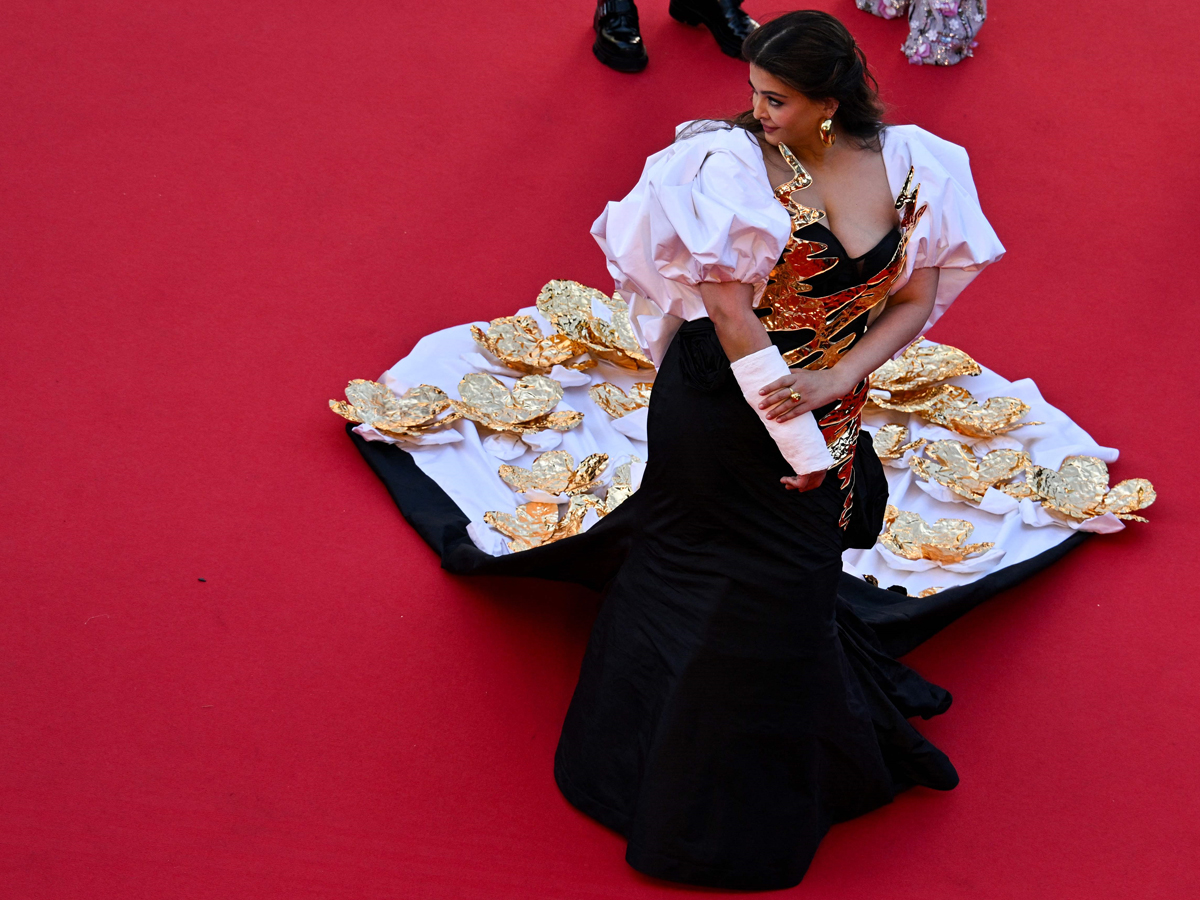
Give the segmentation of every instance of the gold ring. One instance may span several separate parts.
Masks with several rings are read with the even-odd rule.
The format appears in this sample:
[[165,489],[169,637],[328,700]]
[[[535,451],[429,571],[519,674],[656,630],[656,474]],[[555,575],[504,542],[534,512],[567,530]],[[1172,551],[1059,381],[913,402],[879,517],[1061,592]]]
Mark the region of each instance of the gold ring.
[[802,400],[802,396],[797,392],[793,390],[789,395],[790,399],[799,404]]

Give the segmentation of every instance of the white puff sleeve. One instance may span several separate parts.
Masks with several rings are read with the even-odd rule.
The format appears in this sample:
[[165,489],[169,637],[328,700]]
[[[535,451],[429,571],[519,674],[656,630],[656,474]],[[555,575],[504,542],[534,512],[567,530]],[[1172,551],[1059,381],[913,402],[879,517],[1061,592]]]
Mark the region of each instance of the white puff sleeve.
[[910,237],[905,271],[893,290],[899,290],[917,268],[936,267],[940,270],[935,307],[921,333],[925,333],[944,313],[968,284],[988,265],[1002,257],[1005,249],[981,210],[966,150],[916,126],[888,126],[883,135],[883,155],[891,189],[898,196],[911,167],[914,171],[914,184],[920,184],[918,203],[929,205]]
[[789,216],[772,192],[758,143],[744,129],[716,127],[688,136],[650,157],[636,186],[622,201],[610,202],[590,230],[604,252],[617,291],[630,302],[634,326],[652,358],[658,363],[679,323],[706,315],[697,285],[704,282],[735,281],[760,285],[759,294],[786,244],[792,228]]

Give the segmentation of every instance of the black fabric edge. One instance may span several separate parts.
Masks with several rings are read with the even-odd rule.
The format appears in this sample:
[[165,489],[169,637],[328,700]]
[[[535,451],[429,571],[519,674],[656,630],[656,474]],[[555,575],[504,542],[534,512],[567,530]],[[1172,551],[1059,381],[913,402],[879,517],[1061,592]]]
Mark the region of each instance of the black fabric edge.
[[[347,422],[346,431],[367,463],[382,481],[405,519],[441,558],[442,567],[453,574],[525,576],[580,584],[600,591],[618,568],[636,528],[627,528],[634,505],[627,502],[583,534],[545,546],[495,558],[477,548],[466,531],[470,520],[444,490],[418,467],[411,454],[395,444],[365,441]],[[1025,580],[1062,558],[1091,535],[1077,531],[1059,544],[1027,560],[998,569],[970,583],[946,589],[930,597],[907,596],[881,588],[843,572],[838,586],[839,599],[876,632],[885,653],[894,658],[904,655],[983,602]],[[589,565],[585,570],[577,565],[574,542],[589,540]]]
[[[348,423],[346,430],[365,461],[382,481],[405,519],[441,558],[442,568],[454,574],[523,576],[581,584],[599,592],[615,572],[624,556],[630,530],[621,527],[629,516],[623,505],[584,533],[547,545],[500,557],[494,557],[477,548],[467,532],[470,519],[434,480],[420,469],[410,453],[391,443],[366,441],[352,430],[354,426]],[[586,570],[579,567],[574,556],[574,542],[588,539],[590,563]]]
[[986,600],[1017,585],[1059,560],[1089,537],[1090,533],[1077,531],[1057,545],[1031,558],[996,570],[970,583],[945,589],[930,597],[907,596],[872,585],[862,579],[843,572],[839,585],[839,596],[878,636],[886,653],[894,659],[904,655]]

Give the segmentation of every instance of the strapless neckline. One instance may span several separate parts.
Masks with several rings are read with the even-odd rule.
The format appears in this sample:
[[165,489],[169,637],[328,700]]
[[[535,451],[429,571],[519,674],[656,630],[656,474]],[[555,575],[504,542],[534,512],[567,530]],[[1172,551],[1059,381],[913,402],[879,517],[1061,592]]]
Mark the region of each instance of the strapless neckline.
[[812,229],[821,229],[829,240],[822,239],[822,243],[828,244],[835,252],[838,257],[850,263],[855,263],[866,260],[887,247],[889,259],[894,249],[894,243],[900,236],[899,226],[894,226],[870,249],[860,256],[853,257],[849,255],[839,238],[822,220],[805,226],[799,231],[808,231]]

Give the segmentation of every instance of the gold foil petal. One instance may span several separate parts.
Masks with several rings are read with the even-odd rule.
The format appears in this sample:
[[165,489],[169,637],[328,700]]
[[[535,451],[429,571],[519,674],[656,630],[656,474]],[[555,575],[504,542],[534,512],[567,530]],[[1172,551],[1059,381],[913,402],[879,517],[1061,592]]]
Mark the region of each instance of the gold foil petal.
[[598,352],[595,348],[591,348],[593,354],[628,369],[654,369],[653,362],[644,354],[633,330],[628,305],[621,297],[601,295],[600,300],[610,310],[611,318],[607,322],[600,318],[593,319],[590,324],[596,340],[607,349]]
[[873,575],[869,574],[865,574],[862,576],[865,581],[873,586],[877,587],[879,586],[879,582],[877,577]]
[[570,453],[558,449],[540,454],[534,461],[529,469],[506,464],[499,466],[498,475],[510,488],[519,493],[538,490],[555,495],[564,493],[571,480],[574,468],[574,460]]
[[1134,511],[1148,507],[1156,501],[1156,493],[1151,482],[1145,479],[1129,479],[1120,482],[1111,489],[1106,496],[1104,504],[1106,511],[1111,512],[1120,518],[1144,522],[1149,521],[1139,516],[1133,515]]
[[450,401],[461,415],[478,423],[497,430],[516,430],[511,427],[545,416],[562,398],[563,388],[557,381],[542,375],[527,375],[518,380],[511,392],[496,377],[483,373],[468,373],[459,383],[460,401]]
[[567,511],[559,522],[551,539],[552,541],[578,534],[581,530],[583,520],[588,510],[596,508],[598,502],[596,498],[588,494],[571,496]]
[[[1032,498],[1036,497],[1036,493],[1030,483],[1026,481],[1021,481],[995,485],[996,489],[1018,500],[1028,498]],[[1027,469],[1027,474],[1030,470],[1031,469]]]
[[974,526],[966,520],[941,518],[932,524],[926,523],[918,513],[899,510],[890,504],[886,509],[885,517],[886,529],[877,540],[884,548],[897,555],[910,560],[928,559],[942,565],[957,563],[990,550],[994,546],[993,542],[966,544],[967,539],[973,534]]
[[350,421],[367,425],[387,434],[400,437],[416,435],[445,425],[460,417],[456,412],[439,420],[437,416],[451,406],[451,401],[440,388],[423,384],[408,390],[399,397],[385,386],[374,381],[356,379],[347,384],[346,393],[349,402],[331,400],[328,405],[337,414]]
[[989,398],[982,406],[976,404],[964,409],[951,408],[945,412],[943,416],[945,427],[964,435],[980,438],[985,438],[1002,435],[1023,427],[1044,424],[1040,421],[1018,422],[1029,410],[1029,406],[1019,399],[1008,397]]
[[[576,427],[583,421],[584,413],[577,411],[560,411],[541,417],[534,421],[540,426],[540,430],[553,430],[563,432],[569,431]],[[531,422],[526,424],[535,424]]]
[[1008,397],[992,397],[981,406],[966,388],[948,384],[939,384],[913,391],[895,393],[889,398],[873,393],[868,400],[878,408],[915,414],[929,421],[968,436],[982,438],[998,436],[1027,425],[1042,424],[1038,422],[1016,422],[1029,411],[1029,406],[1019,399]]
[[592,300],[603,296],[602,292],[584,286],[576,282],[555,280],[548,283],[542,288],[536,301],[537,308],[553,325],[557,331],[572,340],[585,345],[591,338],[590,320],[594,317],[592,310]]
[[536,433],[547,430],[566,432],[576,427],[582,422],[584,414],[576,411],[565,411],[551,413],[528,421],[509,424],[481,421],[480,424],[493,430],[520,435]]
[[508,542],[509,550],[518,551],[532,548],[552,540],[558,523],[558,505],[553,503],[530,502],[517,507],[514,514],[492,511],[484,512],[484,521],[499,532],[513,539]]
[[614,419],[622,417],[649,404],[652,383],[646,382],[635,383],[628,395],[619,386],[606,382],[591,386],[588,392],[592,400]]
[[887,361],[871,375],[870,380],[872,389],[894,392],[918,390],[961,375],[978,375],[982,371],[980,366],[966,353],[952,346],[921,339],[908,347],[899,358]]
[[630,461],[621,464],[615,469],[612,481],[607,491],[606,498],[602,501],[597,500],[596,507],[598,513],[603,516],[614,510],[634,493],[631,471],[633,464],[642,462],[637,456],[632,456]]
[[922,598],[932,596],[937,593],[942,589],[938,587],[929,587],[919,592],[917,596]]
[[1022,451],[1003,449],[991,451],[978,460],[970,448],[958,441],[943,440],[930,443],[923,451],[928,458],[913,456],[908,465],[921,480],[935,482],[948,488],[966,499],[978,502],[982,500],[988,488],[1010,481],[1024,472],[1030,463],[1029,455]]
[[552,503],[530,502],[516,508],[513,514],[494,511],[484,513],[484,521],[496,530],[513,539],[508,542],[510,550],[517,552],[550,543],[579,533],[586,513],[597,504],[596,498],[589,495],[576,495],[571,498],[567,511],[560,520],[558,513],[558,504]]
[[597,486],[597,479],[607,465],[609,457],[607,453],[594,453],[583,459],[580,464],[570,475],[564,491],[569,494],[579,494],[589,491]]
[[1032,466],[1031,485],[1044,507],[1072,518],[1081,520],[1103,514],[1105,497],[1108,491],[1109,476],[1106,464],[1102,460],[1088,456],[1073,456],[1065,459],[1058,471],[1039,466]]
[[[552,322],[557,331],[588,350],[593,356],[629,369],[654,368],[653,363],[644,355],[633,331],[627,303],[618,297],[609,297],[600,291],[572,281],[554,279],[543,287],[536,301],[538,310]],[[611,310],[610,322],[594,315],[592,308],[593,299]]]
[[908,442],[908,428],[901,424],[890,423],[881,427],[873,436],[873,446],[877,456],[882,461],[897,459],[909,450],[916,450],[925,445],[927,439],[921,438],[914,441]]
[[537,321],[530,316],[510,316],[492,320],[486,332],[475,326],[471,327],[472,337],[481,345],[508,367],[527,374],[548,374],[554,366],[563,364],[586,350],[562,334],[543,335]]
[[1088,456],[1071,456],[1064,460],[1058,471],[1039,466],[1032,466],[1029,480],[1033,495],[1046,509],[1076,520],[1083,520],[1110,512],[1122,519],[1146,522],[1145,518],[1134,515],[1134,511],[1151,505],[1157,498],[1152,483],[1144,479],[1130,479],[1120,482],[1110,490],[1108,486],[1109,475],[1106,464],[1097,458]]
[[498,472],[500,478],[516,492],[523,493],[533,490],[540,490],[552,495],[584,493],[596,486],[598,476],[607,465],[608,455],[604,453],[590,454],[576,469],[573,457],[566,451],[554,450],[540,454],[534,461],[529,469],[505,464],[500,466]]
[[458,420],[463,417],[456,411],[451,412],[437,420],[426,425],[413,426],[401,429],[391,429],[376,426],[376,430],[384,435],[394,437],[416,437],[439,429],[446,425]]

